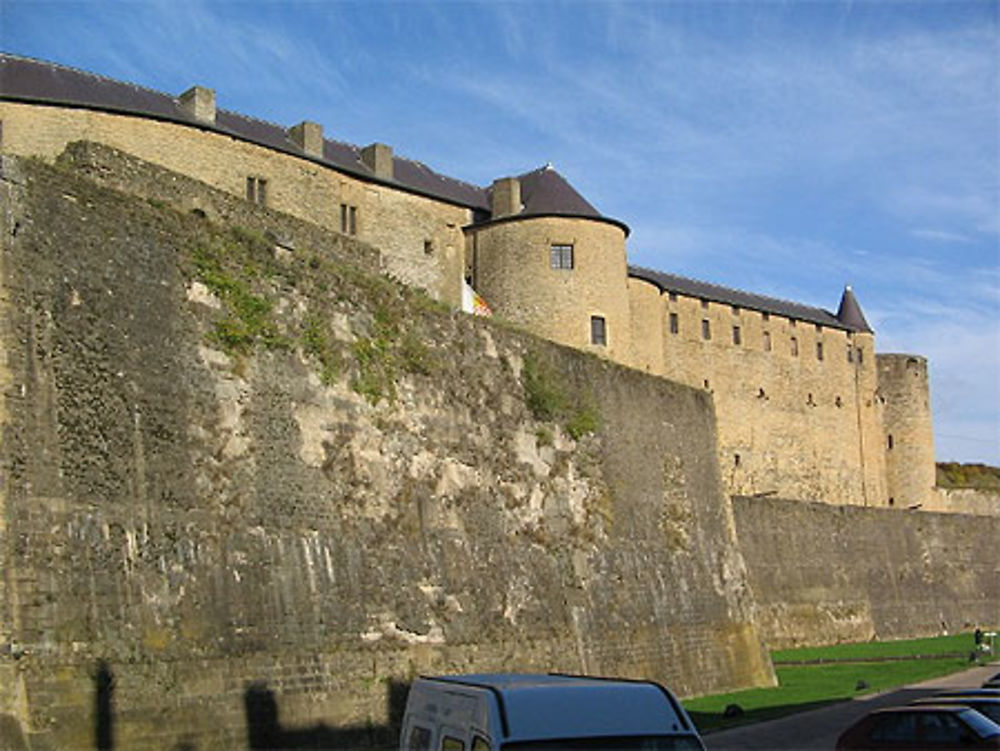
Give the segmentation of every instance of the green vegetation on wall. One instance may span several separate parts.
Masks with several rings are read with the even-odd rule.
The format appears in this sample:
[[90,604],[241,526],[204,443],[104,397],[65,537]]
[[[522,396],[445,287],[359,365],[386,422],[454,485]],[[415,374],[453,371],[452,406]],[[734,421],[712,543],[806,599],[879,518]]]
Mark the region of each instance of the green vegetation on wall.
[[[419,315],[438,313],[443,309],[420,292],[333,260],[316,252],[285,250],[259,232],[239,227],[211,234],[193,248],[187,261],[188,276],[202,283],[219,301],[222,308],[206,338],[240,363],[256,349],[299,349],[315,369],[322,383],[329,386],[348,370],[351,387],[373,404],[395,400],[397,380],[404,374],[431,375],[437,367],[436,358],[421,338],[419,321],[406,319],[415,309]],[[374,314],[353,326],[347,342],[332,335],[332,322],[337,314],[350,315],[362,300],[373,304]],[[295,297],[296,305],[278,304],[291,293]]]
[[587,433],[596,432],[600,426],[600,414],[591,395],[571,393],[566,388],[564,379],[535,353],[529,353],[525,359],[523,373],[526,403],[536,419],[544,421],[562,423],[570,436],[576,441]]

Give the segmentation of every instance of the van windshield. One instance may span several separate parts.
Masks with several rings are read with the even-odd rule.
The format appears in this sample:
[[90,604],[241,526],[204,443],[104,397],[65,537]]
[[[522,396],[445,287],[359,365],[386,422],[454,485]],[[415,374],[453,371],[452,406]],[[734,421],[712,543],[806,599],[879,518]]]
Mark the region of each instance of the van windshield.
[[512,742],[503,744],[502,751],[704,751],[705,747],[696,735],[658,735],[653,736],[600,737],[596,738],[578,738]]

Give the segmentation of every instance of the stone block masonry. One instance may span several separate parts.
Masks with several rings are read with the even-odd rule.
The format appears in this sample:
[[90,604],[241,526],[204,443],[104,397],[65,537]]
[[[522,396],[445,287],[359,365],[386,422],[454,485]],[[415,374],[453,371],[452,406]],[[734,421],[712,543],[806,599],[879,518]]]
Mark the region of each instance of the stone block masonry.
[[[430,298],[345,262],[368,251],[345,237],[329,242],[291,218],[248,203],[240,210],[211,188],[107,150],[80,146],[57,167],[5,158],[3,182],[3,459],[0,627],[0,745],[17,735],[33,749],[93,748],[98,732],[113,736],[116,748],[211,748],[388,743],[404,686],[416,673],[506,669],[580,671],[657,678],[686,695],[773,681],[756,629],[751,590],[716,465],[713,407],[707,394],[444,309]],[[132,185],[141,198],[105,187]]]
[[739,541],[749,570],[764,638],[771,648],[850,641],[927,636],[972,629],[973,624],[1000,624],[1000,518],[994,517],[834,506],[776,499],[738,498],[732,499]]

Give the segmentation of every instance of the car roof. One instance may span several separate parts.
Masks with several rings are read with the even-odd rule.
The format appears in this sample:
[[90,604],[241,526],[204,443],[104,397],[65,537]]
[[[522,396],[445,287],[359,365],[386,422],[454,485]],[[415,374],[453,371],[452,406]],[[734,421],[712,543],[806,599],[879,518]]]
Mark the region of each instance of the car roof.
[[932,704],[936,703],[943,704],[959,704],[972,702],[976,703],[995,704],[1000,704],[1000,696],[964,695],[966,696],[936,696],[919,698],[910,702],[909,706]]
[[672,734],[695,732],[678,703],[666,689],[654,682],[566,675],[496,673],[427,677],[423,679],[489,691],[496,698],[505,736],[508,741],[537,740],[594,736]]
[[912,704],[882,708],[873,711],[871,715],[913,712],[918,712],[922,713],[934,711],[942,711],[952,713],[959,713],[968,709],[966,705],[962,704],[944,703],[936,703],[930,702],[925,704]]

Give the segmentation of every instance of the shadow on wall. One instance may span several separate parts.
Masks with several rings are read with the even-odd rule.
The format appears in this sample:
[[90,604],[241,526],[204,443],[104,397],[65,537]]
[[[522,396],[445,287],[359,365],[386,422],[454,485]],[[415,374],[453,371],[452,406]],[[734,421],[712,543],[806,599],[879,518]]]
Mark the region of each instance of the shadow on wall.
[[[381,725],[369,724],[343,727],[329,726],[323,723],[307,728],[284,728],[280,723],[278,702],[274,693],[263,682],[251,684],[244,693],[244,701],[249,751],[301,751],[321,749],[360,749],[393,748],[397,745],[399,732],[410,684],[393,681],[388,684],[387,697],[388,723]],[[115,676],[106,660],[99,660],[94,675],[94,746],[97,751],[114,751],[114,708]],[[176,747],[176,751],[196,751],[196,744],[184,742]],[[0,733],[0,741],[13,736]]]
[[409,684],[392,681],[388,687],[387,696],[389,721],[385,724],[379,725],[368,724],[355,726],[333,727],[321,723],[309,728],[285,728],[280,724],[278,703],[274,692],[264,683],[252,683],[244,693],[244,701],[248,734],[248,748],[252,751],[295,751],[311,749],[346,749],[391,748],[397,746],[399,730],[409,689]]
[[113,729],[113,696],[115,685],[115,679],[110,667],[106,661],[100,660],[97,664],[97,669],[94,675],[95,693],[95,748],[99,751],[110,751],[114,748]]

